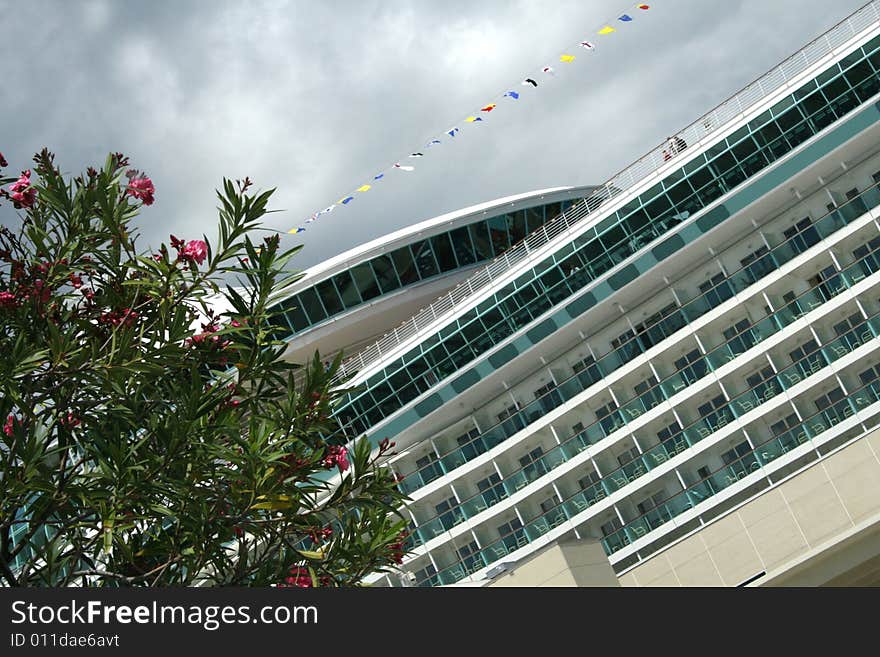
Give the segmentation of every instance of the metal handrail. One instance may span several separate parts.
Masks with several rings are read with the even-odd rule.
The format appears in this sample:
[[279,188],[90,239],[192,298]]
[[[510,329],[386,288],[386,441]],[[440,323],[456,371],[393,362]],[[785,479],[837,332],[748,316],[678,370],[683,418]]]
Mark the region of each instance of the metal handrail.
[[[541,248],[564,232],[569,232],[602,203],[628,190],[667,164],[670,160],[667,140],[614,176],[583,200],[544,225],[477,272],[374,343],[343,362],[337,375],[337,380],[370,366],[398,347],[427,329],[446,313],[491,284],[496,279],[528,258],[531,252]],[[880,3],[873,1],[868,3],[759,78],[675,135],[690,146],[723,129],[728,123],[787,84],[789,80],[815,64],[880,19]]]

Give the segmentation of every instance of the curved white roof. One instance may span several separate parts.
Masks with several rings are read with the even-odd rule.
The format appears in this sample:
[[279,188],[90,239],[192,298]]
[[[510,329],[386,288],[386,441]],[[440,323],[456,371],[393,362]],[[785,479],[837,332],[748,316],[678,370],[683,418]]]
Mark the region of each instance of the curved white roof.
[[353,248],[303,271],[304,275],[301,279],[283,291],[278,298],[285,297],[316,282],[317,277],[323,279],[371,258],[422,238],[450,230],[460,224],[467,224],[479,214],[486,214],[491,210],[507,205],[514,209],[526,205],[531,205],[529,201],[541,200],[547,195],[546,203],[563,200],[577,196],[587,196],[595,186],[566,186],[543,189],[496,199],[457,210],[405,227]]

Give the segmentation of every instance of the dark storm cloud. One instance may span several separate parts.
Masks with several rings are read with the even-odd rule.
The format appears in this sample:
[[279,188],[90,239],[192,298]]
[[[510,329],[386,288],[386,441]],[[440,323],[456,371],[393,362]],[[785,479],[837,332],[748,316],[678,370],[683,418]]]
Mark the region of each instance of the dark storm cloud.
[[[74,174],[113,151],[124,151],[156,182],[157,202],[140,216],[145,241],[154,244],[172,232],[182,236],[213,235],[216,218],[213,191],[222,177],[250,176],[264,187],[278,187],[273,206],[286,211],[268,217],[271,227],[286,230],[344,195],[490,101],[500,103],[495,111],[415,162],[415,172],[391,171],[373,190],[315,223],[300,237],[307,245],[296,265],[305,266],[400,227],[477,202],[539,188],[602,182],[861,5],[858,0],[742,0],[716,4],[695,0],[662,0],[610,37],[597,37],[590,31],[628,5],[619,1],[419,2],[68,2],[43,0],[19,4],[0,27],[7,66],[2,92],[3,121],[0,148],[12,166],[23,168],[43,144],[57,152],[61,167]],[[557,68],[558,76],[526,94],[512,107],[493,97],[548,63]],[[585,37],[601,45],[594,54],[578,49],[575,64],[559,64],[557,55]],[[0,209],[3,222],[13,221],[9,206]]]

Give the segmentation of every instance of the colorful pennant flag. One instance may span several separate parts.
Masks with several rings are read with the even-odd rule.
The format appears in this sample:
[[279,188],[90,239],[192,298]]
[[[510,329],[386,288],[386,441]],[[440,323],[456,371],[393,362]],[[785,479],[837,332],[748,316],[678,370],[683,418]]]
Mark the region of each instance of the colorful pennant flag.
[[[322,215],[331,213],[338,205],[346,205],[355,199],[354,195],[349,195],[308,218],[303,224],[312,223]],[[618,31],[610,24],[606,24],[598,30],[597,35],[608,35]],[[559,55],[559,61],[563,63],[572,63],[576,59],[576,55],[565,53]],[[631,14],[624,13],[617,17],[616,21],[626,23],[635,21]],[[595,51],[596,47],[594,43],[585,40],[578,44],[588,51]],[[538,83],[534,78],[528,77],[521,81],[521,85],[538,87]],[[415,170],[415,166],[406,166],[397,161],[392,167],[410,172]],[[509,90],[501,95],[516,100],[520,99],[520,92]],[[480,112],[490,113],[497,107],[497,103],[490,103],[480,108]],[[457,136],[460,131],[460,127],[453,127],[446,131],[447,135],[453,138]],[[463,120],[467,123],[472,123],[485,120],[480,116],[469,116]],[[555,76],[556,72],[552,66],[546,66],[541,69],[544,74]],[[368,192],[372,187],[369,183],[356,188],[355,192]],[[302,225],[287,232],[291,234],[297,234],[305,231],[306,227]],[[634,6],[637,10],[646,11],[650,9],[650,5],[641,3]],[[440,139],[433,139],[425,145],[425,149],[442,143]],[[424,153],[417,151],[410,154],[410,158],[424,157]],[[384,179],[385,173],[381,173],[373,177],[374,182]]]

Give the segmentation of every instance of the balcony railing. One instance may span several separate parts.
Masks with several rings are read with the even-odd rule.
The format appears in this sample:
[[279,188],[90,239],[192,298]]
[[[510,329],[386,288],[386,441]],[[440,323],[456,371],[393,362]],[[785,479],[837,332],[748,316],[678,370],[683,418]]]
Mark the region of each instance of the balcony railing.
[[[791,388],[862,345],[880,335],[880,312],[780,371],[776,375],[737,395],[705,416],[686,426],[673,436],[643,453],[637,458],[618,469],[607,474],[585,491],[583,499],[588,506],[623,488],[675,456],[768,401],[783,391]],[[576,456],[589,445],[597,442],[602,438],[585,430],[569,437],[528,466],[503,478],[494,488],[503,490],[503,494],[489,498],[483,493],[463,502],[457,507],[460,511],[453,526],[473,517],[482,511],[508,497]],[[412,536],[413,545],[419,545],[451,528],[439,518],[433,518],[419,524]],[[850,272],[858,268],[862,261],[857,261],[845,270],[850,281]],[[795,321],[795,315],[784,309],[790,323]]]
[[[404,492],[411,493],[433,480],[461,466],[504,441],[546,414],[546,407],[554,408],[587,390],[598,379],[583,369],[561,382],[550,392],[526,405],[516,413],[479,434],[471,441],[443,455],[427,466],[405,474],[400,486]],[[715,287],[689,300],[679,294],[682,304],[678,310],[651,327],[667,337],[684,328],[716,307],[708,298],[722,285],[728,285],[735,294],[743,291],[760,280],[752,264],[734,272]],[[747,339],[756,340],[758,335],[767,337],[827,300],[828,295],[818,286],[794,300],[787,306],[750,327],[748,338],[743,332],[732,339],[739,347]],[[808,228],[822,238],[827,238],[865,213],[868,209],[880,206],[880,187],[874,186],[819,219]],[[703,375],[710,369],[716,369],[735,357],[737,350],[724,343],[658,383],[665,399],[695,381],[701,369]],[[647,404],[654,405],[656,386],[644,394],[624,402],[611,418],[601,420],[590,427],[591,431],[601,433],[601,437],[616,429],[616,423],[624,424],[627,417],[638,417]],[[768,259],[761,273],[765,276],[802,253],[801,232],[774,246],[764,257]],[[588,367],[603,377],[630,361],[620,356],[620,347],[611,350]],[[877,259],[872,253],[859,260],[859,269],[848,268],[852,281],[857,282],[876,269]],[[637,346],[635,353],[645,352],[636,335],[630,342]],[[545,398],[554,395],[552,404]]]
[[[835,425],[880,401],[880,383],[874,381],[854,391],[833,405],[807,418],[787,431],[758,444],[748,453],[674,495],[602,539],[604,550],[610,555],[721,491],[760,469],[799,445],[816,438]],[[511,552],[536,540],[565,521],[573,519],[588,507],[607,496],[603,491],[595,486],[568,497],[551,510],[538,515],[523,526],[487,545],[477,553],[482,560],[482,564],[455,562],[432,576],[441,584],[451,584],[502,558]],[[596,498],[588,497],[592,492],[596,492]],[[875,315],[875,330],[878,322]]]

